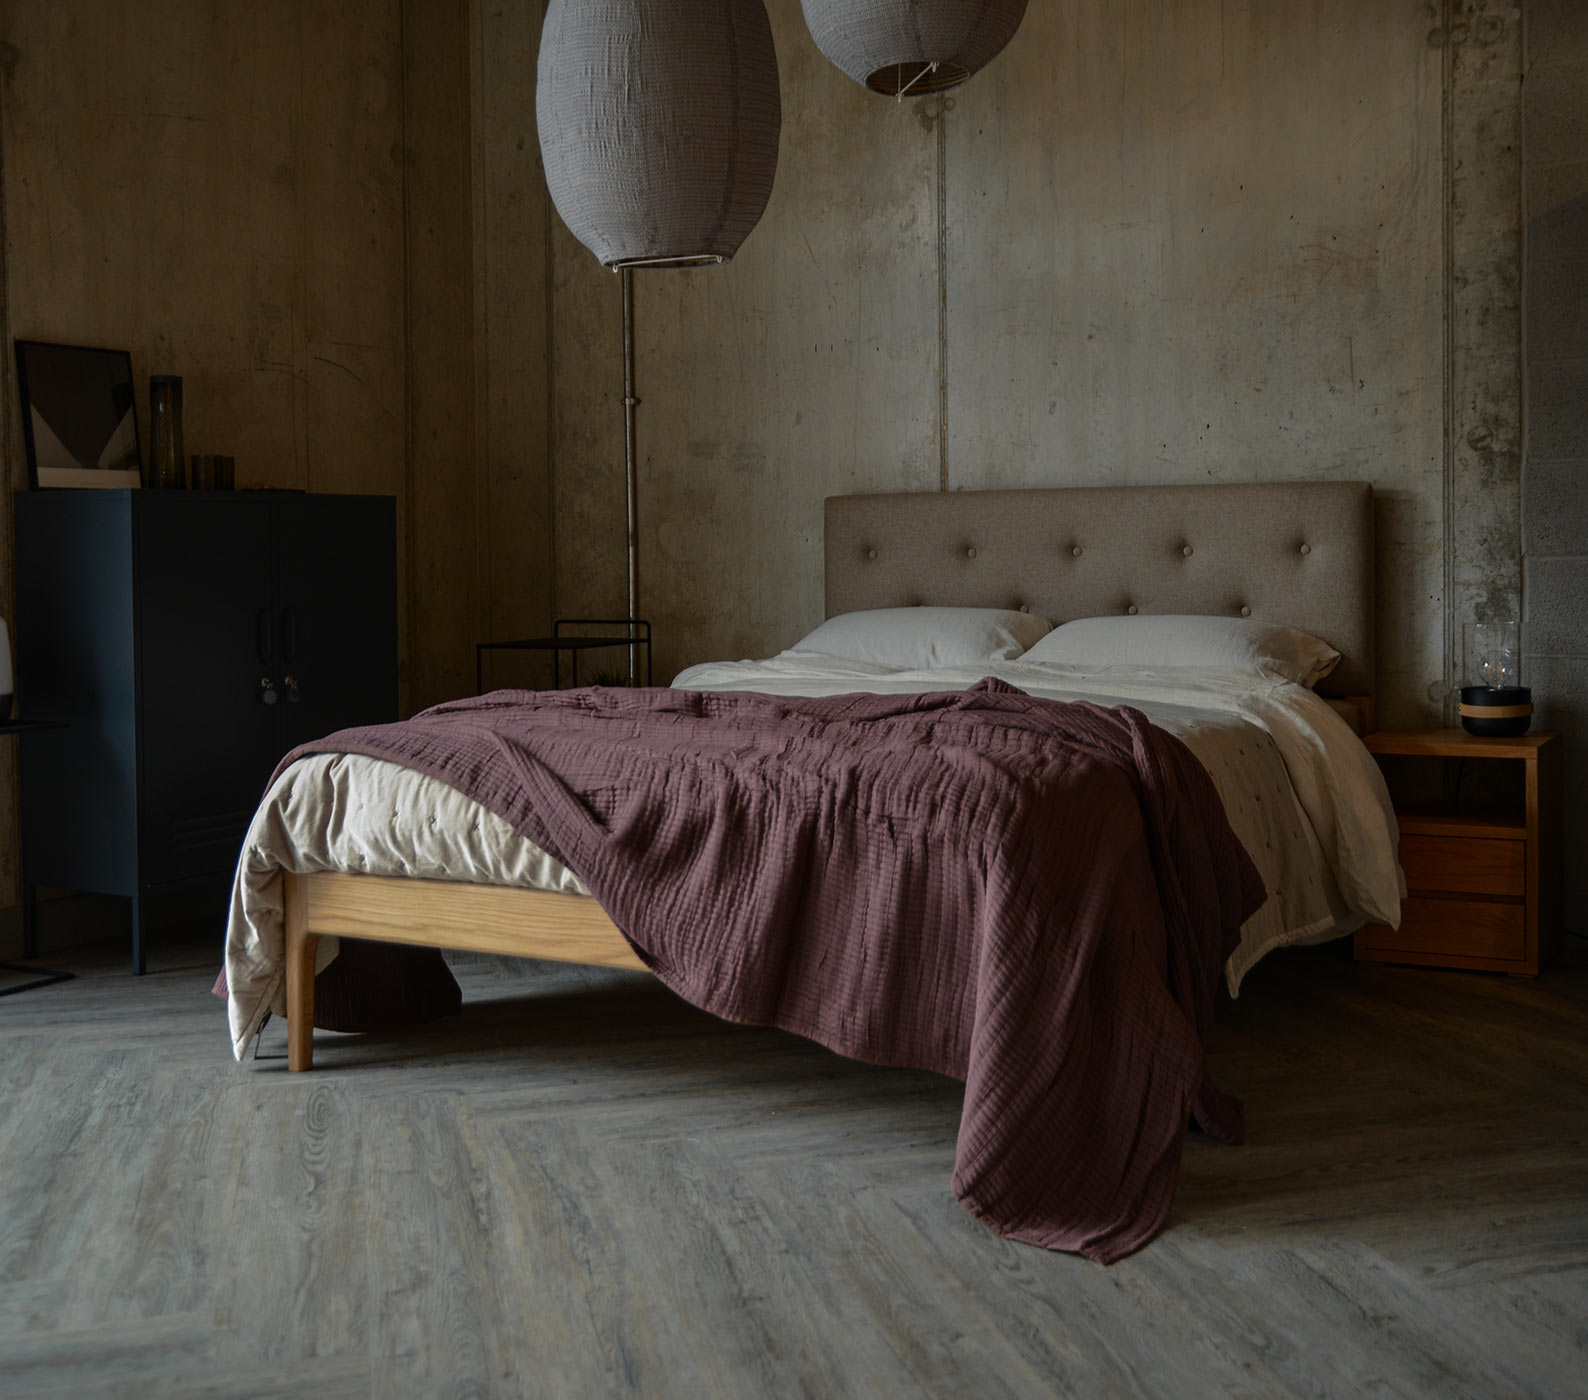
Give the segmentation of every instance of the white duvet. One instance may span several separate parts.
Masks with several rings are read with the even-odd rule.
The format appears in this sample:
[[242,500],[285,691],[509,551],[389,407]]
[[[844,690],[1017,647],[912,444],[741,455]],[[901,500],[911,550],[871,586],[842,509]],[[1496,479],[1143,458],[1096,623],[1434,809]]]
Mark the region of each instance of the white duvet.
[[[1232,995],[1257,959],[1277,946],[1338,936],[1368,922],[1398,923],[1403,883],[1396,857],[1397,827],[1383,779],[1367,750],[1327,703],[1299,685],[1249,673],[1121,668],[1085,672],[1058,665],[1012,661],[922,673],[793,650],[764,661],[713,663],[687,668],[673,683],[679,688],[822,695],[859,691],[886,693],[962,689],[991,674],[1043,698],[1132,704],[1187,744],[1212,776],[1233,827],[1261,872],[1270,897],[1246,924],[1225,972]],[[335,870],[544,889],[589,897],[578,878],[496,816],[448,786],[398,765],[361,756],[332,754],[302,759],[281,774],[259,807],[242,849],[233,890],[225,950],[233,1052],[241,1059],[268,1010],[284,1012],[281,871]],[[336,939],[320,944],[321,966],[336,955]]]

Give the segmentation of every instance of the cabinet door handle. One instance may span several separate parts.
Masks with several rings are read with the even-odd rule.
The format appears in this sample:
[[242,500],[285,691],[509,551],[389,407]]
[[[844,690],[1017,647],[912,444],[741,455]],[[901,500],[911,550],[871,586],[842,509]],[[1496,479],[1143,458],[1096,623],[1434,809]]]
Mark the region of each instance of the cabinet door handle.
[[269,609],[260,609],[256,614],[256,646],[259,660],[266,664],[272,659],[274,646],[272,632],[272,623]]
[[278,695],[274,682],[269,676],[261,677],[259,682],[260,690],[260,700],[267,705],[273,705],[277,703]]
[[291,675],[284,676],[283,686],[286,692],[286,698],[289,703],[300,703],[302,696],[297,679]]
[[281,620],[283,659],[289,662],[294,659],[296,648],[296,623],[294,611],[290,608],[283,609]]

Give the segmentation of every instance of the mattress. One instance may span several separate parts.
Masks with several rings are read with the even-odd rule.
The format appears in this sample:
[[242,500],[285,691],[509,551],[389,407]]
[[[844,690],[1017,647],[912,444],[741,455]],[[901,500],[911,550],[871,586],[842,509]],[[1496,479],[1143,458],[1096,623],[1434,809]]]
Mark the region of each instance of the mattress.
[[1229,990],[1237,995],[1244,976],[1266,952],[1281,946],[1342,936],[1370,921],[1397,925],[1405,886],[1397,860],[1398,828],[1382,772],[1335,706],[1306,688],[1267,674],[1186,667],[1160,669],[1114,666],[1096,670],[1018,660],[931,671],[911,671],[795,650],[764,661],[709,663],[688,668],[673,683],[682,688],[759,690],[792,695],[961,689],[990,674],[1044,699],[1130,705],[1186,743],[1214,779],[1232,826],[1258,866],[1271,899],[1243,926],[1241,943],[1225,968]]
[[[1270,897],[1248,922],[1225,971],[1233,995],[1256,960],[1276,947],[1341,935],[1368,921],[1398,923],[1401,893],[1394,816],[1378,769],[1347,724],[1311,691],[1263,676],[1111,669],[1102,674],[1020,661],[920,672],[841,660],[808,652],[788,652],[771,659],[690,667],[674,681],[679,688],[744,690],[793,695],[923,692],[962,689],[991,674],[1043,698],[1132,705],[1185,743],[1211,775],[1232,826],[1261,873]],[[395,764],[356,755],[318,754],[295,762],[278,777],[255,815],[240,856],[229,915],[226,961],[233,1050],[241,1058],[268,1009],[284,1013],[281,871],[338,871],[532,888],[589,897],[579,878],[515,831],[506,821],[436,780]],[[317,953],[322,966],[336,956],[336,939],[324,938]]]

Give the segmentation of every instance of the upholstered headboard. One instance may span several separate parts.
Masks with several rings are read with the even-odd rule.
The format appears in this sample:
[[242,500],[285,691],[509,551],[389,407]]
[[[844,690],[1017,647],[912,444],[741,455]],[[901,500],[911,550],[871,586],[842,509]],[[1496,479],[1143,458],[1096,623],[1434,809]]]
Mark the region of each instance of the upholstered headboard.
[[825,501],[826,615],[883,606],[945,605],[1023,608],[1059,623],[1076,617],[1140,612],[1248,616],[1295,627],[1328,641],[1343,658],[1319,689],[1337,695],[1374,692],[1373,508],[1370,484],[1346,482],[1103,487],[846,496]]

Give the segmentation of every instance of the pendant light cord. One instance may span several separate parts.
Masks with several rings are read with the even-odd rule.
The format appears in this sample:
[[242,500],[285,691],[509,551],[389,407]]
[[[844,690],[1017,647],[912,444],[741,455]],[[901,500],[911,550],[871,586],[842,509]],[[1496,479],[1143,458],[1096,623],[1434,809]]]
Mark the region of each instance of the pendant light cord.
[[629,673],[628,677],[631,687],[638,682],[638,647],[634,644],[635,622],[639,615],[638,598],[637,473],[636,460],[636,411],[639,401],[635,395],[635,356],[632,297],[632,268],[624,267],[619,270],[621,292],[627,546],[627,617]]

